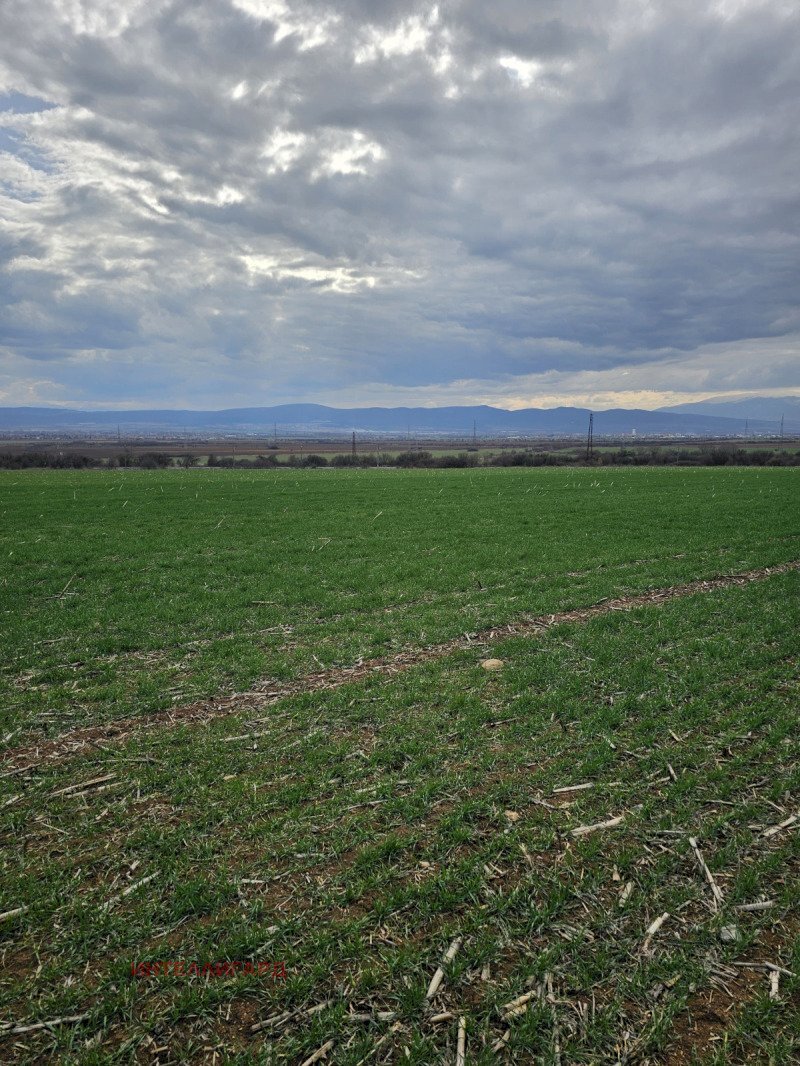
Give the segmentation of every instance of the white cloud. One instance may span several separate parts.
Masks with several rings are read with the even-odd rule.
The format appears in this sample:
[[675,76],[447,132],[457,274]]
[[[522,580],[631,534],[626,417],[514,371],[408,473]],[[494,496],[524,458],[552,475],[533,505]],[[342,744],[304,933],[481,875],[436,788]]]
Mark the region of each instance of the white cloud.
[[529,87],[544,69],[544,65],[538,60],[525,60],[513,55],[505,55],[498,59],[498,64],[516,78],[525,88]]
[[796,73],[800,52],[800,10],[784,1],[644,4],[634,0],[564,0],[430,3],[350,0],[202,0],[196,3],[6,0],[0,15],[0,141],[0,386],[7,401],[38,393],[80,403],[153,398],[165,403],[285,398],[333,397],[348,405],[375,396],[525,404],[546,398],[640,399],[797,387],[800,243],[796,204]]
[[376,277],[369,275],[359,275],[353,269],[342,266],[330,267],[298,262],[289,262],[282,258],[260,254],[244,254],[241,259],[251,275],[264,275],[279,281],[286,279],[295,279],[315,284],[320,284],[336,292],[343,293],[353,292],[361,288],[373,288],[376,284]]
[[371,169],[371,164],[376,163],[383,159],[386,153],[380,144],[370,140],[360,130],[353,130],[348,135],[335,137],[321,153],[321,161],[312,173],[312,179],[325,175],[347,174],[356,174],[367,175]]
[[331,39],[332,33],[338,20],[334,14],[304,18],[297,15],[290,5],[281,0],[230,0],[236,8],[259,21],[268,21],[275,24],[273,39],[275,43],[279,43],[285,39],[293,36],[297,36],[301,52],[322,46]]
[[401,21],[388,31],[374,27],[368,27],[364,34],[363,43],[355,50],[355,59],[357,63],[373,62],[378,58],[408,57],[416,52],[426,52],[431,38],[433,29],[439,21],[439,6],[434,6],[424,15],[415,14]]
[[268,173],[272,174],[289,170],[302,155],[308,139],[305,134],[283,129],[277,129],[270,135],[261,152],[261,157],[268,160]]

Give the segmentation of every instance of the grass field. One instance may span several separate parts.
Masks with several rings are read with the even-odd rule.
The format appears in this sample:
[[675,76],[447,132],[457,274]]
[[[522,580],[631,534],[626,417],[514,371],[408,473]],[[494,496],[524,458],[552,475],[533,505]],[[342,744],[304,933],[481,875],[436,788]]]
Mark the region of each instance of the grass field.
[[521,616],[578,607],[606,597],[798,558],[800,486],[795,470],[650,470],[599,471],[286,471],[0,472],[2,578],[5,703],[14,744],[28,733],[60,733],[68,721],[75,725],[158,708],[248,686],[261,677],[287,678],[506,622]]
[[[792,1063],[800,1056],[798,897],[798,581],[800,481],[794,469],[607,470],[12,472],[1,474],[4,745],[8,763],[0,782],[3,844],[0,931],[0,1057],[1,1061],[128,1062],[457,1062],[460,1030],[467,1063]],[[437,658],[413,655],[465,634],[760,568],[781,568],[750,582],[572,618],[518,636],[465,639]],[[132,975],[131,964],[162,960],[199,963],[201,972]],[[260,961],[268,973],[202,973],[204,962]],[[264,692],[215,710],[222,696],[254,687]],[[97,735],[73,751],[67,733],[96,726]],[[439,989],[426,999],[431,979],[451,946]],[[378,668],[348,675],[345,668],[372,658]],[[182,706],[204,700],[194,717],[181,718]],[[480,668],[488,656],[503,660],[497,672]]]

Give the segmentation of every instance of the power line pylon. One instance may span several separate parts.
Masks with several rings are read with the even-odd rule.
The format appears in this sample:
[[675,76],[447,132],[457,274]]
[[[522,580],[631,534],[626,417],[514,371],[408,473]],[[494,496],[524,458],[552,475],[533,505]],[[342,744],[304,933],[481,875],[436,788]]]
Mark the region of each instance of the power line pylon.
[[590,412],[589,417],[589,422],[587,440],[586,457],[587,461],[593,457],[593,412]]

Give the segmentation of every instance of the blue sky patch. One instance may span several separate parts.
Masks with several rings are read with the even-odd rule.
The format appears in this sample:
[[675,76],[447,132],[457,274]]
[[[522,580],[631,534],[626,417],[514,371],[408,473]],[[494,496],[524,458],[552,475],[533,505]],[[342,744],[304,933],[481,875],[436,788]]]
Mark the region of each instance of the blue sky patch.
[[58,106],[41,98],[26,95],[15,90],[0,93],[0,111],[10,111],[16,114],[29,114],[49,110]]

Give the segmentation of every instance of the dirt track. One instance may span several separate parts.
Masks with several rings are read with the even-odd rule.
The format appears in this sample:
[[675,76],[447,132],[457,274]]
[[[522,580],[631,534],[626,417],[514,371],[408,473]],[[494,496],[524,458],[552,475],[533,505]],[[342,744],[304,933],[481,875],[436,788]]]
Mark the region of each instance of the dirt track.
[[265,681],[251,690],[218,699],[209,699],[170,708],[149,716],[120,719],[106,724],[77,729],[50,740],[11,749],[5,753],[6,769],[3,776],[24,772],[40,763],[65,759],[110,740],[122,740],[131,733],[170,724],[206,721],[219,716],[263,708],[292,695],[336,688],[376,675],[393,675],[415,666],[441,658],[453,652],[487,644],[506,637],[536,634],[561,623],[584,622],[601,615],[646,606],[656,606],[673,599],[735,586],[741,586],[773,576],[800,569],[800,560],[741,573],[662,588],[643,594],[604,600],[585,608],[525,619],[454,638],[446,642],[398,653],[389,657],[361,661],[349,667],[332,668],[286,682]]

